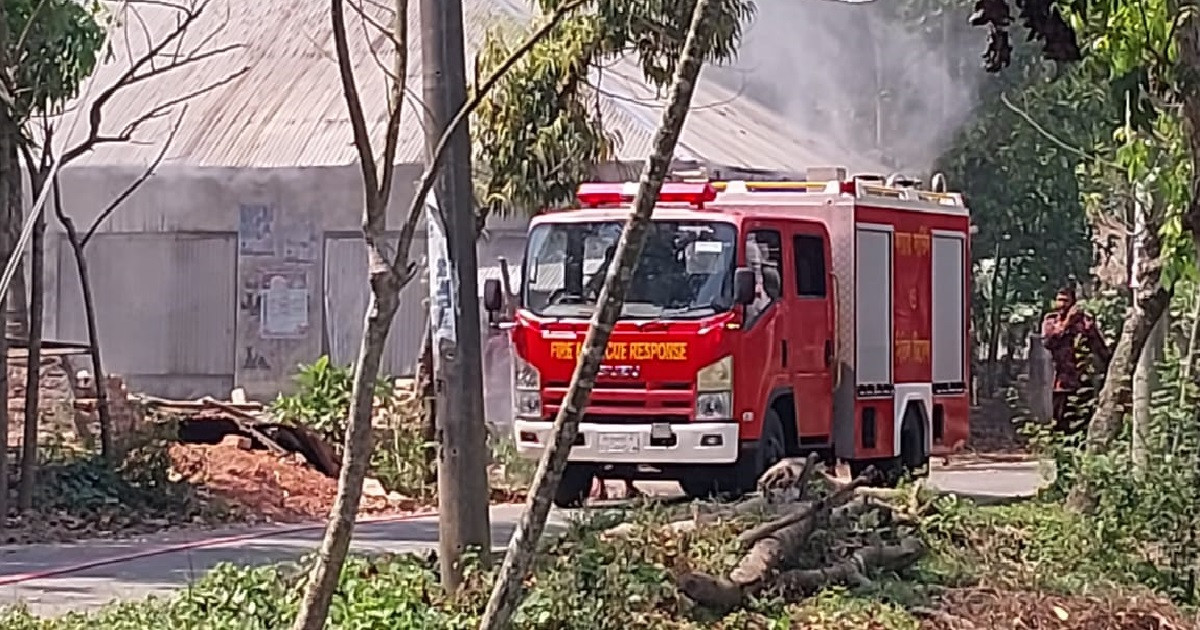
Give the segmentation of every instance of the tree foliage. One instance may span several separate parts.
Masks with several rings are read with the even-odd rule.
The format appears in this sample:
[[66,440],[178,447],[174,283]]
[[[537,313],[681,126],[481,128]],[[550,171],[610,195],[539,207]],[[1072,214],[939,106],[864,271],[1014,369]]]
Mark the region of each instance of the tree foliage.
[[77,95],[80,84],[96,67],[106,31],[100,20],[103,10],[98,1],[80,2],[76,0],[4,0],[9,35],[9,53],[14,99],[12,110],[14,120],[20,123],[37,114],[55,114],[69,100]]
[[[596,164],[610,158],[621,138],[605,128],[597,87],[591,82],[615,59],[633,57],[645,80],[658,89],[666,88],[675,71],[696,0],[588,0],[585,10],[562,23],[522,61],[477,111],[474,124],[476,169],[481,174],[477,186],[480,201],[480,226],[490,213],[530,212],[571,202],[578,183],[592,174]],[[704,44],[705,60],[719,63],[733,59],[746,22],[753,16],[756,7],[751,0],[720,0],[716,25]],[[509,53],[513,42],[520,38],[509,23],[491,28],[477,61],[477,74],[484,75]],[[538,8],[548,13],[570,0],[537,0]]]

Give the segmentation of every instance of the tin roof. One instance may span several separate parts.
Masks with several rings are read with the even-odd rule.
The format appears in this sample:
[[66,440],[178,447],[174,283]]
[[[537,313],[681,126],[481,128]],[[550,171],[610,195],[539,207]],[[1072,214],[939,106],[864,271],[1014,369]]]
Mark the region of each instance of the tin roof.
[[[106,107],[102,133],[113,135],[155,106],[194,91],[205,91],[138,128],[134,142],[103,144],[75,164],[147,164],[155,158],[178,116],[183,119],[165,159],[168,163],[197,166],[256,167],[346,165],[357,161],[334,58],[327,2],[314,0],[261,0],[254,2],[210,0],[204,13],[181,39],[183,52],[237,45],[235,50],[159,74],[117,92]],[[877,165],[807,138],[799,126],[740,93],[710,80],[702,80],[696,90],[693,109],[679,144],[678,157],[721,164],[781,169],[841,163],[856,169],[871,170]],[[643,160],[648,154],[663,105],[629,59],[607,65],[602,75],[595,76],[603,120],[623,138],[616,155],[621,160]],[[122,10],[111,39],[112,55],[96,72],[90,89],[86,83],[80,101],[89,104],[146,50],[149,42],[159,40],[175,26],[177,13],[158,3],[109,4],[110,10]],[[354,9],[348,8],[349,44],[371,134],[380,137],[385,123],[386,87],[379,64],[390,63],[390,42]],[[425,146],[415,96],[422,94],[418,3],[413,3],[409,16],[408,89],[396,162],[421,162]],[[487,28],[502,20],[531,21],[531,8],[521,0],[465,0],[464,7],[469,67]],[[59,124],[58,135],[69,147],[87,135],[86,110],[71,130],[74,105]],[[381,24],[390,22],[387,0],[352,0],[347,7],[359,6]]]

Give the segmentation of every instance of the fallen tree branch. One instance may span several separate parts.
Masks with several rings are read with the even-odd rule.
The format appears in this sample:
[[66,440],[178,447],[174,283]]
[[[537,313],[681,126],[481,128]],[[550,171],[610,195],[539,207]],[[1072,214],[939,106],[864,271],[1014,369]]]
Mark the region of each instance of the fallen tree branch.
[[778,491],[785,491],[793,488],[798,489],[799,493],[796,500],[803,500],[810,480],[818,465],[818,454],[810,453],[807,458],[801,460],[797,458],[785,458],[771,467],[761,476],[758,482],[759,492],[765,496],[773,490]]
[[874,468],[870,467],[849,483],[845,484],[824,500],[813,504],[806,504],[801,508],[788,515],[763,524],[739,535],[738,540],[743,546],[750,546],[786,528],[811,518],[816,513],[836,507],[850,500],[854,495],[855,491],[869,483],[874,474]]
[[[918,560],[926,550],[908,525],[918,488],[892,496],[908,499],[901,506],[885,503],[859,493],[873,478],[875,471],[870,468],[848,483],[814,485],[827,493],[822,498],[793,504],[793,510],[785,515],[742,532],[736,539],[747,551],[725,577],[694,571],[684,572],[676,578],[677,587],[690,600],[713,611],[725,613],[745,604],[751,598],[768,592],[795,601],[836,583],[857,587],[870,585],[872,574],[901,570]],[[777,487],[789,488],[816,469],[816,462],[810,457],[802,467],[797,460],[782,462],[763,475],[758,486],[765,491]]]
[[217,409],[229,415],[236,424],[240,430],[252,436],[274,453],[280,455],[285,455],[290,452],[255,427],[252,422],[257,420],[254,416],[234,406],[226,404],[211,397],[206,397],[201,399],[205,406]]
[[841,584],[864,587],[872,585],[868,575],[876,571],[895,571],[911,565],[924,554],[924,547],[920,540],[914,537],[904,538],[899,544],[883,544],[864,547],[856,551],[845,561],[824,568],[785,571],[777,578],[777,586],[785,597],[796,598],[810,595],[832,585]]

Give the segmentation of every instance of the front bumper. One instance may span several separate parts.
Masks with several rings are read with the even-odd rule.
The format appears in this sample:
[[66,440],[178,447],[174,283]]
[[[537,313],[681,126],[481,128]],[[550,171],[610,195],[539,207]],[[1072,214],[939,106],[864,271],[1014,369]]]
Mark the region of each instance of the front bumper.
[[[739,451],[738,424],[734,422],[699,422],[668,425],[674,437],[673,443],[666,445],[652,444],[652,424],[609,424],[581,423],[579,432],[582,442],[577,441],[570,454],[569,461],[614,464],[731,464],[737,460]],[[525,457],[539,458],[551,436],[553,422],[516,420],[513,428],[518,452]],[[536,435],[536,442],[522,440],[522,433]]]

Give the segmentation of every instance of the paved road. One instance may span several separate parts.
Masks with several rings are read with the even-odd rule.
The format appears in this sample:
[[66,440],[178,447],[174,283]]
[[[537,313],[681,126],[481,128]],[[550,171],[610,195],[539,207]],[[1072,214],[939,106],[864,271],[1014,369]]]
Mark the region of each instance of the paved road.
[[[0,605],[24,601],[38,614],[49,615],[93,609],[115,599],[133,599],[151,595],[168,595],[189,584],[218,563],[259,564],[291,560],[317,547],[322,531],[318,526],[302,530],[282,528],[165,535],[130,541],[90,541],[72,545],[0,547]],[[966,494],[991,495],[1021,495],[1033,493],[1041,480],[1036,463],[980,463],[956,465],[952,468],[935,467],[930,482],[943,490]],[[363,523],[356,530],[354,549],[358,553],[423,551],[436,547],[437,516],[424,516],[401,521]],[[494,544],[505,545],[521,512],[522,506],[497,506],[492,509]],[[677,493],[672,484],[654,484],[644,489],[655,495]],[[560,531],[571,515],[556,512],[552,517],[550,531]],[[144,557],[120,560],[136,553]]]

